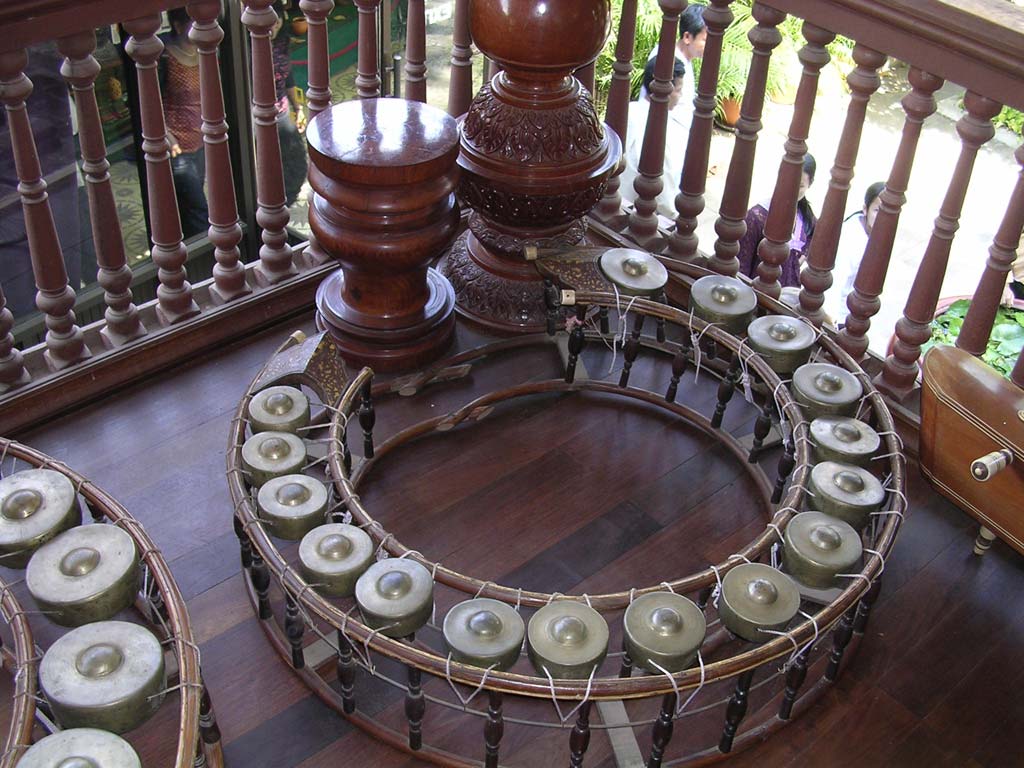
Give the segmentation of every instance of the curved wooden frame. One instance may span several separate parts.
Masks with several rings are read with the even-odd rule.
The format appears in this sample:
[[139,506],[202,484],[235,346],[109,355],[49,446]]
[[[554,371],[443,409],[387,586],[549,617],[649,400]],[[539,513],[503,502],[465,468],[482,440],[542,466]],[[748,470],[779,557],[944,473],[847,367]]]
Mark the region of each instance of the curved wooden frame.
[[7,584],[0,580],[0,614],[11,629],[13,637],[13,652],[3,645],[1,666],[5,669],[14,669],[14,692],[11,719],[0,759],[0,768],[14,768],[20,758],[19,753],[30,746],[35,712],[37,662],[33,637],[30,625],[20,604]]

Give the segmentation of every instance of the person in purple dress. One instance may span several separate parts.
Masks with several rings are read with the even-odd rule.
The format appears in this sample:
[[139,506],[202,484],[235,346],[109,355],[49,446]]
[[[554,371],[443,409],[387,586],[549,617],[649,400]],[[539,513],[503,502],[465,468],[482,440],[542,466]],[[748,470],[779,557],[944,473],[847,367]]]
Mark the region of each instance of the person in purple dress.
[[[807,190],[813,182],[817,163],[811,154],[807,153],[804,158],[795,219],[792,233],[789,243],[790,254],[782,266],[779,284],[783,287],[800,287],[799,277],[801,268],[806,259],[817,219],[809,202],[805,197]],[[760,260],[757,252],[759,244],[764,238],[764,229],[768,214],[768,200],[749,209],[745,218],[746,231],[740,242],[739,258],[739,272],[753,279],[757,276],[757,270]]]

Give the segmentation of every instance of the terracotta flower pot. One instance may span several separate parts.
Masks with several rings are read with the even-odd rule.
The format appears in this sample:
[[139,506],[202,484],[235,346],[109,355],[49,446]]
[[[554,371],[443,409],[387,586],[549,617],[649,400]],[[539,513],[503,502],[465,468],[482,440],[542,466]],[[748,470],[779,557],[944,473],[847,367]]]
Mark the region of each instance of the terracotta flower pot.
[[293,34],[301,36],[307,34],[308,24],[305,18],[292,18],[291,27]]
[[741,104],[741,98],[728,97],[723,99],[721,103],[722,109],[722,122],[729,127],[734,127],[740,118]]

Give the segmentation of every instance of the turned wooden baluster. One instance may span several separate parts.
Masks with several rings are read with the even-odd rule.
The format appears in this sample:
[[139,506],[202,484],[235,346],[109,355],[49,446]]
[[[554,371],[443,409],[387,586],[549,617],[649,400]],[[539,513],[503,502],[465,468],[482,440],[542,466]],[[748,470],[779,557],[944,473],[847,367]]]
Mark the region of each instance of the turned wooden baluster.
[[796,655],[786,672],[785,681],[785,688],[783,693],[778,716],[779,720],[789,720],[799,691],[805,681],[807,672],[807,660],[811,649],[809,647]]
[[731,751],[734,739],[747,710],[750,687],[755,670],[750,669],[743,672],[738,676],[735,690],[727,706],[726,717],[726,723],[720,740],[719,747],[720,752],[727,753]]
[[405,92],[404,97],[409,100],[427,103],[427,67],[425,61],[426,56],[425,27],[425,13],[424,0],[409,0],[408,8],[405,62],[404,68],[405,76]]
[[347,435],[348,431],[346,426],[342,433],[343,465],[346,473],[351,475],[352,467],[352,458]]
[[409,749],[418,750],[422,747],[422,722],[425,711],[425,700],[422,692],[421,681],[421,671],[410,664],[407,669],[408,684],[404,707],[408,725],[408,739]]
[[758,134],[762,126],[761,119],[765,97],[768,68],[773,49],[780,44],[782,37],[776,26],[785,19],[785,14],[756,2],[751,13],[758,23],[747,35],[754,50],[742,100],[741,115],[736,126],[735,140],[715,230],[718,236],[714,245],[714,254],[707,264],[709,268],[721,274],[735,275],[738,270],[739,241],[745,232],[745,218],[747,213]]
[[622,653],[620,668],[618,675],[621,678],[629,678],[632,676],[633,666],[632,660],[628,652],[624,649]]
[[836,35],[805,21],[801,30],[808,43],[799,50],[799,58],[803,66],[785,148],[765,225],[764,236],[758,247],[759,264],[753,286],[776,299],[782,291],[778,280],[782,272],[782,266],[790,256],[789,242],[792,236],[801,181],[803,160],[807,150],[807,138],[814,109],[820,70],[831,59],[825,47]]
[[58,40],[58,49],[65,58],[60,72],[73,90],[82,160],[82,168],[85,177],[94,247],[98,266],[98,281],[104,290],[106,326],[100,331],[104,342],[111,347],[119,346],[146,333],[132,298],[131,288],[132,274],[127,262],[116,204],[110,178],[106,149],[94,86],[101,67],[93,55],[96,45],[95,32],[90,30]]
[[880,577],[875,579],[867,591],[858,603],[853,621],[853,632],[859,635],[863,635],[866,631],[871,609],[877,599],[880,592],[882,583]]
[[841,347],[857,361],[866,353],[869,343],[867,332],[871,325],[870,318],[877,314],[881,306],[879,298],[885,279],[912,165],[924,120],[936,110],[936,104],[933,94],[943,83],[942,79],[916,68],[910,68],[909,79],[912,89],[901,102],[906,115],[901,139],[886,186],[880,196],[880,207],[854,283],[854,288],[846,301],[850,312],[837,340]]
[[22,50],[0,54],[0,98],[7,112],[11,146],[18,178],[18,184],[33,271],[37,288],[36,305],[44,315],[47,329],[45,359],[51,370],[59,370],[91,356],[74,314],[75,292],[69,285],[61,248],[46,191],[47,185],[43,179],[35,142],[25,102],[34,86],[24,72],[28,60],[26,52]]
[[304,14],[308,27],[307,35],[308,53],[308,84],[306,95],[310,119],[329,107],[331,103],[329,64],[329,49],[327,19],[335,4],[334,0],[300,0],[299,5]]
[[825,318],[822,308],[825,292],[832,286],[832,275],[842,224],[845,217],[849,190],[859,150],[868,101],[881,85],[878,71],[886,60],[885,55],[857,43],[852,54],[857,66],[846,79],[852,93],[844,124],[820,218],[815,227],[814,236],[809,247],[806,266],[801,272],[800,313],[820,327]]
[[363,434],[363,451],[365,459],[371,459],[374,455],[374,449],[373,430],[376,418],[372,398],[372,378],[367,378],[360,388],[360,403],[358,413],[358,418]]
[[1024,388],[1024,350],[1018,357],[1013,370],[1011,371],[1010,380],[1019,387]]
[[208,751],[216,757],[211,761],[214,766],[223,766],[223,756],[221,742],[221,734],[216,718],[208,688],[203,680],[200,704],[199,723],[201,742],[200,752]]
[[757,462],[763,447],[764,440],[766,439],[770,432],[772,424],[770,408],[767,406],[760,410],[754,425],[752,445],[748,457],[748,462],[753,464]]
[[29,373],[25,370],[22,353],[15,346],[15,341],[12,332],[14,324],[13,314],[6,306],[6,298],[0,285],[0,394],[30,381]]
[[632,367],[637,357],[640,346],[640,339],[645,319],[645,315],[638,313],[634,319],[634,323],[632,331],[624,346],[624,363],[623,368],[620,374],[619,387],[627,387]]
[[277,123],[278,114],[273,66],[271,31],[278,19],[271,0],[245,0],[245,9],[240,18],[250,33],[253,125],[255,134],[258,208],[256,218],[262,230],[262,245],[260,249],[260,263],[254,270],[257,283],[264,286],[275,284],[296,274],[292,259],[292,249],[287,240],[286,228],[290,215],[285,205],[286,199],[281,152]]
[[221,6],[220,0],[194,0],[186,6],[193,23],[189,32],[189,39],[196,45],[199,52],[201,106],[202,111],[206,185],[208,189],[209,237],[215,248],[214,254],[217,263],[213,268],[214,285],[209,288],[216,303],[225,303],[252,292],[246,282],[245,270],[240,260],[239,246],[243,234],[239,223],[228,139],[228,133],[219,65],[218,47],[225,35],[217,21]]
[[342,703],[342,709],[345,714],[352,714],[355,710],[354,686],[356,670],[353,654],[353,648],[351,642],[345,634],[339,629],[337,633],[338,648],[337,673],[341,691]]
[[[685,4],[683,0],[658,0],[663,14],[653,82],[650,89],[648,117],[634,187],[636,193],[635,210],[629,216],[628,232],[631,239],[644,249],[653,251],[660,250],[662,239],[658,232],[657,199],[667,181],[662,178],[668,115],[668,99],[673,89],[673,76],[675,43],[679,17]],[[669,179],[667,183],[675,184],[676,180]]]
[[568,353],[565,376],[565,382],[570,384],[574,381],[578,360],[585,344],[585,332],[582,318],[577,307],[577,313],[576,320],[570,333],[567,345]]
[[651,753],[647,763],[647,768],[659,768],[662,764],[665,750],[672,736],[674,724],[675,709],[677,704],[677,696],[674,691],[664,695],[660,712],[652,730],[652,744]]
[[252,566],[252,544],[246,531],[243,522],[239,517],[235,516],[233,520],[234,531],[239,541],[241,563],[243,570],[249,571]]
[[771,499],[772,504],[778,503],[781,500],[785,486],[789,476],[795,467],[794,447],[790,444],[785,446],[784,451],[778,462],[778,472]]
[[261,620],[271,619],[272,615],[272,609],[269,597],[270,579],[269,569],[262,556],[257,550],[253,550],[251,556],[251,580],[257,596],[258,610],[258,615]]
[[488,694],[488,712],[484,730],[485,744],[485,768],[497,768],[499,764],[499,750],[504,731],[504,724],[502,710],[502,692],[491,690]]
[[738,355],[731,360],[727,373],[720,381],[717,393],[717,403],[710,422],[711,427],[715,429],[720,428],[728,405],[734,394],[740,373],[740,360]]
[[855,609],[851,609],[845,613],[833,631],[833,644],[829,654],[828,664],[824,676],[830,682],[835,682],[838,678],[844,653],[852,637]]
[[354,0],[358,10],[358,48],[357,73],[355,81],[359,98],[378,98],[381,94],[380,90],[381,84],[378,69],[376,12],[382,0]]
[[[607,99],[606,116],[606,125],[612,129],[624,144],[626,137],[631,86],[632,62],[635,45],[637,0],[623,0],[615,52],[615,61],[612,66],[611,84]],[[621,229],[627,222],[621,211],[620,176],[623,167],[621,161],[618,170],[608,181],[602,199],[591,213],[599,220],[616,229]]]
[[672,372],[670,383],[665,396],[666,401],[671,403],[675,401],[677,394],[679,382],[686,370],[691,350],[692,340],[689,334],[684,331],[682,343],[673,358],[671,366]]
[[998,230],[989,249],[989,256],[983,273],[973,297],[956,342],[956,346],[978,357],[984,353],[1011,266],[1017,255],[1017,247],[1024,229],[1024,144],[1016,150],[1014,157],[1022,167],[1008,205]]
[[919,265],[902,317],[897,321],[893,353],[887,357],[883,370],[874,380],[876,387],[892,397],[903,399],[913,390],[919,370],[918,363],[922,345],[931,338],[931,326],[949,258],[952,242],[958,227],[963,204],[979,148],[994,136],[995,130],[991,120],[1002,109],[999,103],[969,91],[965,96],[966,114],[956,123],[962,144],[961,151],[922,260]]
[[473,95],[472,42],[469,24],[469,0],[455,0],[453,31],[453,43],[449,87],[448,113],[455,118],[467,113]]
[[302,669],[305,665],[303,641],[305,625],[299,611],[298,603],[290,594],[286,593],[285,633],[291,648],[291,662],[294,669]]
[[705,192],[716,100],[717,79],[720,67],[724,32],[735,18],[729,7],[733,0],[711,0],[703,16],[707,31],[707,36],[693,110],[693,115],[685,153],[679,194],[675,202],[677,213],[676,226],[668,241],[666,255],[685,261],[703,260],[698,253],[698,239],[696,232],[699,216],[705,208]]
[[570,735],[570,768],[582,768],[585,754],[589,746],[591,734],[589,723],[589,717],[592,705],[592,701],[584,701],[580,706],[575,724]]
[[146,177],[152,235],[152,262],[158,266],[159,278],[157,316],[162,325],[169,325],[199,314],[199,308],[193,298],[185,267],[187,251],[182,241],[182,231],[175,193],[157,67],[164,45],[155,34],[162,24],[160,14],[124,22],[123,27],[131,35],[124,49],[134,61],[137,74],[142,134],[142,147],[146,162]]

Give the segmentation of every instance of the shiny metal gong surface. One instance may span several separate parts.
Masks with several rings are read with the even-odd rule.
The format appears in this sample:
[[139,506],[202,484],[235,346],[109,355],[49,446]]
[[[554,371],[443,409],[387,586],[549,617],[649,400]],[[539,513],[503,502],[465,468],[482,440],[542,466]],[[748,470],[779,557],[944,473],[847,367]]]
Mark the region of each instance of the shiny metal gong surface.
[[354,592],[357,579],[372,565],[374,554],[374,545],[369,535],[356,526],[340,523],[333,523],[318,526],[304,536],[299,545],[300,566],[304,579],[319,593],[330,596],[350,597]]
[[40,688],[62,728],[93,727],[122,734],[133,729],[150,717],[162,701],[166,683],[163,649],[159,641],[149,629],[136,624],[118,621],[101,621],[76,628],[56,640],[45,653],[39,667]]
[[747,332],[749,346],[761,355],[777,374],[791,374],[808,360],[816,342],[817,332],[811,325],[796,318],[784,315],[767,315],[755,319],[748,325]]
[[612,248],[607,250],[600,256],[599,267],[605,278],[616,286],[622,294],[638,296],[650,296],[658,293],[667,285],[668,275],[666,268],[650,253],[634,249],[620,248]]
[[242,448],[242,465],[249,474],[249,480],[253,486],[259,487],[275,477],[300,473],[306,462],[307,457],[305,445],[301,438],[289,433],[269,431],[259,433],[246,440]]
[[142,768],[141,760],[131,745],[121,737],[103,730],[92,728],[74,728],[56,732],[43,738],[30,747],[17,763],[18,768]]
[[853,418],[837,416],[825,416],[814,419],[811,423],[809,431],[815,462],[829,461],[853,464],[859,466],[867,466],[880,447],[881,440],[877,432],[867,423]]
[[703,612],[689,598],[669,592],[655,592],[640,596],[630,603],[623,616],[624,646],[634,664],[656,674],[662,673],[658,666],[672,673],[683,670],[692,663],[704,639],[706,631],[706,622]]
[[355,596],[366,625],[389,637],[402,638],[415,634],[429,619],[433,609],[433,582],[430,572],[417,562],[407,559],[390,558],[376,562],[370,566],[356,582]]
[[574,679],[588,679],[595,667],[604,660],[608,650],[609,632],[607,622],[598,612],[583,603],[567,600],[555,600],[537,611],[529,621],[527,632],[529,657],[536,670],[543,676],[545,668],[553,678]]
[[518,612],[511,606],[499,601],[487,598],[475,598],[457,604],[450,609],[443,622],[443,632],[446,644],[455,661],[484,668],[494,667],[502,672],[514,665],[519,657],[525,634],[525,624]]
[[252,433],[271,431],[294,433],[299,429],[308,425],[310,421],[310,404],[308,398],[297,388],[289,386],[272,386],[260,391],[253,396],[248,405],[249,422]]
[[796,615],[800,605],[800,598],[797,586],[789,576],[767,565],[759,563],[745,563],[733,568],[723,577],[718,609],[723,624],[735,635],[754,643],[762,643],[772,640],[775,636],[761,630],[781,631]]
[[710,323],[716,324],[734,335],[745,335],[749,324],[754,319],[757,307],[757,299],[753,287],[734,277],[719,275],[707,275],[696,280],[691,287],[690,296],[690,308],[696,316]]
[[854,465],[827,461],[815,465],[810,472],[809,488],[812,498],[811,502],[819,511],[845,521],[858,530],[862,529],[870,519],[870,514],[879,510],[885,499],[885,491],[880,481],[866,469]]
[[47,469],[30,469],[17,472],[0,479],[0,565],[11,568],[25,568],[34,550],[63,531],[81,523],[81,511],[72,481],[61,473]]
[[65,531],[38,549],[31,558],[26,571],[27,588],[42,611],[46,611],[49,619],[62,626],[79,626],[88,622],[108,619],[132,604],[139,588],[140,570],[135,543],[129,534],[114,525],[90,524]]
[[269,533],[282,539],[298,541],[311,530],[324,523],[328,504],[328,490],[324,483],[315,478],[300,474],[290,474],[270,479],[260,487],[257,498],[260,516]]
[[807,511],[794,516],[785,527],[783,557],[783,569],[801,583],[819,589],[826,589],[836,586],[836,574],[857,571],[862,554],[862,544],[859,534],[845,521],[814,511]]
[[855,375],[838,366],[826,363],[808,363],[794,371],[791,389],[794,397],[803,408],[807,419],[811,420],[823,416],[854,416],[863,395],[863,385]]

